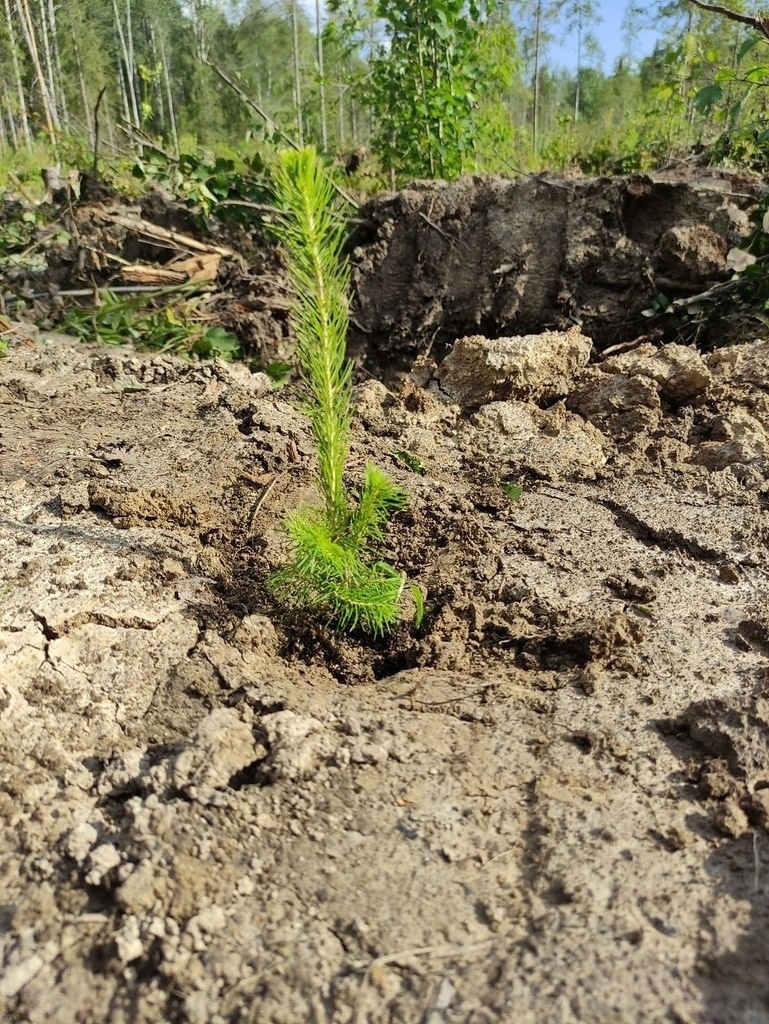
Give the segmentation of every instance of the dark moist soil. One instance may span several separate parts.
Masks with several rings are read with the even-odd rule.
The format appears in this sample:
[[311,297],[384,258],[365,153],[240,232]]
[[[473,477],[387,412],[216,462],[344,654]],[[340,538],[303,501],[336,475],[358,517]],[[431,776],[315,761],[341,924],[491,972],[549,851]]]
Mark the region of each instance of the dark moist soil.
[[[12,328],[9,357],[0,362],[0,1017],[11,1024],[245,1024],[424,1022],[438,1024],[762,1024],[769,1019],[769,706],[767,702],[769,483],[769,341],[752,339],[704,354],[684,345],[645,343],[601,359],[588,328],[523,317],[529,283],[522,281],[492,331],[484,303],[454,305],[444,237],[416,214],[421,210],[448,235],[447,212],[488,182],[418,188],[380,201],[381,224],[358,251],[381,290],[357,278],[359,357],[373,367],[419,357],[410,377],[358,384],[349,482],[370,458],[409,491],[409,509],[395,518],[383,555],[427,593],[426,615],[415,630],[409,605],[392,635],[376,642],[336,634],[322,619],[277,608],[264,583],[285,556],[284,513],[315,497],[313,446],[297,393],[240,364],[200,363],[85,346],[65,337]],[[424,224],[419,259],[402,265],[402,307],[381,288],[382,266],[399,267],[394,239]],[[604,222],[626,183],[569,183]],[[509,186],[498,182],[484,218],[499,233],[512,208]],[[700,207],[699,193],[682,205],[710,229],[729,196]],[[478,250],[468,234],[475,213],[456,226],[469,276]],[[608,303],[580,271],[575,303]],[[612,222],[615,252],[636,244]],[[549,196],[555,189],[535,180],[519,186]],[[403,451],[418,459],[425,473],[408,471]],[[505,494],[504,483],[523,487],[518,501]],[[723,260],[706,282],[728,276]]]

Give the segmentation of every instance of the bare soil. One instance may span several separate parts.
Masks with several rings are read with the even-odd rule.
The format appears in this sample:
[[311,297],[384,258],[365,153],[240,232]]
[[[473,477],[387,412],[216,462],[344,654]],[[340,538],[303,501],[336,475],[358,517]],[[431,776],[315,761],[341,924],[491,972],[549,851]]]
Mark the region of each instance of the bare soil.
[[[385,556],[427,592],[427,615],[415,630],[408,610],[391,636],[376,642],[338,635],[319,617],[285,614],[264,584],[284,556],[281,517],[315,495],[313,450],[299,395],[240,364],[204,363],[85,346],[65,337],[15,329],[0,377],[0,1017],[11,1024],[297,1024],[671,1024],[765,1024],[769,1019],[769,726],[768,679],[769,340],[753,339],[702,354],[687,345],[645,343],[601,359],[589,328],[514,317],[491,329],[478,301],[460,328],[429,329],[409,289],[402,293],[403,321],[372,320],[376,291],[358,276],[358,345],[371,366],[418,357],[410,376],[358,385],[351,473],[371,458],[407,488],[410,508],[395,518]],[[375,279],[387,249],[376,231],[355,251]],[[732,199],[716,193],[683,227],[712,226]],[[444,257],[418,248],[420,268],[447,281]],[[696,286],[726,278],[725,250]],[[670,218],[648,232],[655,261]],[[633,242],[613,226],[616,253]],[[424,473],[409,471],[402,451],[419,459]],[[522,486],[520,501],[506,495],[503,482]],[[695,255],[716,243],[696,233]]]

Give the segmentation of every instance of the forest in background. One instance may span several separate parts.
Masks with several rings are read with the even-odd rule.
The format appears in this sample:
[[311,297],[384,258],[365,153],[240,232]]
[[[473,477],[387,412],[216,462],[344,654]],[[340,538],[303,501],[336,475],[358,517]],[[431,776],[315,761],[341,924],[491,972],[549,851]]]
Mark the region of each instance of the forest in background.
[[[366,148],[374,174],[399,183],[414,177],[453,177],[464,172],[577,168],[586,173],[614,173],[657,167],[677,155],[698,151],[711,161],[764,167],[768,143],[766,40],[746,25],[689,0],[627,4],[620,58],[606,71],[597,38],[598,6],[594,0],[337,0],[306,5],[289,0],[0,0],[0,176],[49,163],[83,167],[98,147],[102,168],[136,156],[176,160],[184,153],[215,154],[221,159],[263,158],[278,144],[311,142],[334,157]],[[568,39],[575,50],[574,71],[555,65],[550,53],[554,39]],[[638,32],[652,24],[659,36],[653,54],[637,59]],[[758,15],[758,5],[732,0],[729,10]]]

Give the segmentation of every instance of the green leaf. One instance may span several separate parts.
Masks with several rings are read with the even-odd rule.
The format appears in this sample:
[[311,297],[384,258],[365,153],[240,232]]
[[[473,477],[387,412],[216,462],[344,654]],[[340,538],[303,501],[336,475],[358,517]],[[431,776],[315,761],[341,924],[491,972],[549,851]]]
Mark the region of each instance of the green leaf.
[[422,462],[413,454],[405,450],[395,450],[391,453],[393,459],[398,463],[402,464],[411,472],[420,475],[425,475],[426,470]]
[[286,376],[290,373],[293,368],[292,364],[279,361],[275,361],[270,363],[264,368],[264,372],[276,383],[282,382]]
[[759,65],[751,68],[744,73],[744,77],[747,82],[755,84],[764,85],[769,77],[769,66],[765,65]]
[[510,482],[506,482],[501,485],[503,491],[507,498],[514,502],[519,502],[521,499],[523,494],[523,490],[522,486]]
[[207,330],[200,340],[195,343],[192,350],[197,354],[213,357],[217,357],[227,360],[232,360],[239,354],[240,345],[236,336],[221,327],[216,327]]
[[696,93],[693,101],[695,108],[698,112],[703,114],[709,112],[713,106],[723,98],[724,91],[721,85],[715,83],[704,87]]
[[763,41],[764,37],[756,33],[754,33],[747,38],[742,44],[738,52],[737,61],[739,64],[759,43]]
[[419,629],[423,621],[425,609],[425,595],[421,588],[415,584],[411,584],[410,589],[416,608],[413,623],[415,629]]

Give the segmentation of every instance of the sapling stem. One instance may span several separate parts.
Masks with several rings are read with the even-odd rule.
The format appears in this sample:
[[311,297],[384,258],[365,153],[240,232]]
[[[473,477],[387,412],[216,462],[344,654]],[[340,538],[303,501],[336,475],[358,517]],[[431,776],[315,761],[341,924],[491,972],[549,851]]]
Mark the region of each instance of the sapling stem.
[[274,230],[285,251],[290,279],[296,295],[291,315],[301,373],[313,397],[309,410],[318,462],[318,483],[324,506],[300,509],[287,517],[285,528],[293,546],[291,561],[271,578],[272,589],[288,604],[322,609],[342,629],[360,628],[375,635],[388,631],[398,617],[405,576],[384,562],[375,561],[369,545],[382,539],[389,515],[406,505],[406,494],[373,465],[366,466],[357,501],[347,492],[344,482],[352,414],[352,366],[346,354],[346,338],[349,319],[349,268],[342,254],[347,230],[336,191],[313,147],[281,153],[274,186],[278,214]]

